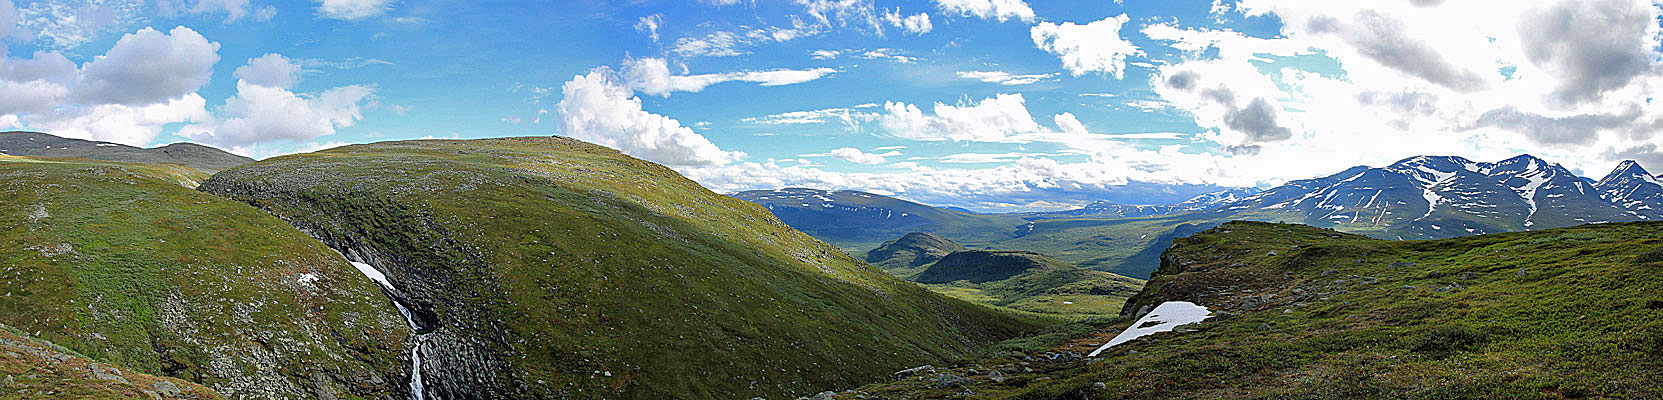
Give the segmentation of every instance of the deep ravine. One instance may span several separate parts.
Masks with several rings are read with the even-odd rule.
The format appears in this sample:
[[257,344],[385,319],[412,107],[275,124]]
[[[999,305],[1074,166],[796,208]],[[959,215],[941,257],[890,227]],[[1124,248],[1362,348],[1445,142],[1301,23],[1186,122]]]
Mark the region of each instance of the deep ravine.
[[369,264],[349,259],[347,260],[362,273],[382,287],[384,293],[404,318],[412,330],[414,342],[411,348],[411,378],[409,384],[412,400],[425,400],[425,387],[423,381],[422,364],[422,348],[429,334],[422,333],[422,328],[409,308],[398,299],[399,291],[385,275]]

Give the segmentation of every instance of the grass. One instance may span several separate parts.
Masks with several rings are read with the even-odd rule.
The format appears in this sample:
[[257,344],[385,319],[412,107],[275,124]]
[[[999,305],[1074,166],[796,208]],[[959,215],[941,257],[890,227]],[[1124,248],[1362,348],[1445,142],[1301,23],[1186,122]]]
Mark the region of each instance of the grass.
[[157,392],[156,383],[167,382],[180,390],[179,399],[214,400],[223,398],[205,387],[183,380],[159,377],[114,367],[91,360],[68,349],[31,338],[19,331],[0,324],[0,400],[47,398],[71,400],[88,399],[120,399],[145,400],[153,398],[148,392]]
[[[966,387],[935,388],[929,378],[877,384],[860,388],[874,398],[991,398],[996,399],[1181,398],[1323,399],[1328,398],[1457,399],[1657,398],[1663,395],[1654,383],[1663,371],[1663,263],[1650,253],[1663,246],[1663,223],[1621,223],[1428,241],[1385,241],[1298,225],[1234,222],[1181,241],[1164,255],[1157,275],[1127,306],[1128,313],[1167,300],[1195,301],[1220,314],[1207,322],[1117,346],[1091,361],[1035,362],[1000,382],[978,376]],[[1128,325],[1123,320],[1043,352],[1086,351]],[[962,374],[980,364],[982,370],[1019,361],[1008,357],[968,362],[949,371]]]
[[[222,391],[222,395],[291,398],[311,397],[314,373],[339,380],[327,386],[344,394],[402,394],[403,339],[409,333],[376,286],[315,240],[257,209],[192,190],[195,177],[179,166],[126,164],[85,159],[0,158],[0,231],[6,238],[0,245],[0,322],[94,359],[142,373],[186,379]],[[305,286],[296,280],[309,272],[320,279]],[[379,384],[365,379],[379,375]]]
[[[865,382],[901,368],[973,354],[1002,339],[1032,331],[1049,320],[946,298],[873,269],[835,248],[784,225],[760,206],[710,192],[667,168],[574,140],[548,137],[379,143],[269,159],[218,174],[202,188],[256,205],[305,228],[350,254],[362,254],[408,292],[410,303],[446,337],[434,345],[464,349],[475,358],[437,359],[433,365],[473,368],[488,380],[476,386],[484,395],[508,398],[604,397],[609,398],[735,398],[792,396]],[[440,373],[429,379],[455,379]]]

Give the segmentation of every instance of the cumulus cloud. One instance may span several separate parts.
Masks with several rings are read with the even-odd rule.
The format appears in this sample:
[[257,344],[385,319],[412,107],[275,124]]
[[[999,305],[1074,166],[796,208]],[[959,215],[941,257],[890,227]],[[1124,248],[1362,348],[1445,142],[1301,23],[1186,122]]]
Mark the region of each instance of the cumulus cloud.
[[767,86],[784,86],[812,81],[834,74],[836,70],[829,68],[819,68],[804,70],[781,69],[762,71],[749,71],[715,74],[673,75],[670,71],[666,60],[658,58],[627,59],[620,68],[625,84],[634,90],[645,94],[666,96],[675,91],[698,92],[711,85],[727,82],[749,82]]
[[1003,85],[1026,85],[1035,83],[1058,76],[1054,73],[1050,74],[1012,74],[1007,72],[995,71],[961,71],[956,74],[961,78],[978,80],[989,83],[995,83]]
[[154,139],[166,125],[175,123],[199,121],[211,118],[205,108],[205,99],[192,93],[163,102],[140,105],[110,104],[65,108],[42,114],[31,115],[26,121],[29,128],[45,131],[59,136],[112,142],[140,146],[146,145]]
[[930,32],[933,28],[929,15],[925,13],[920,13],[910,16],[904,16],[898,9],[886,11],[883,16],[884,21],[894,27],[901,28],[903,31],[914,34],[921,34]]
[[249,60],[247,64],[236,69],[233,74],[237,78],[255,85],[280,88],[292,88],[298,79],[301,67],[287,58],[277,53],[269,53],[260,57]]
[[1597,100],[1603,93],[1626,86],[1642,74],[1655,74],[1658,68],[1654,63],[1659,38],[1656,34],[1658,14],[1657,7],[1646,2],[1618,0],[1578,1],[1570,0],[1527,13],[1519,27],[1526,56],[1532,63],[1562,79],[1552,94],[1559,103],[1568,104]]
[[562,86],[563,98],[555,107],[560,123],[560,132],[565,135],[620,150],[627,154],[660,163],[675,166],[703,166],[727,164],[744,157],[744,153],[725,151],[673,118],[645,111],[639,98],[634,97],[629,86],[617,80],[609,69],[599,68],[585,75],[576,76]]
[[360,120],[374,89],[367,86],[356,85],[333,88],[317,94],[296,93],[289,90],[296,82],[301,67],[280,54],[272,53],[253,59],[233,72],[239,79],[236,93],[217,110],[218,118],[181,128],[180,135],[199,141],[236,148],[253,149],[258,144],[278,141],[301,142],[335,134],[339,128],[350,127]]
[[391,7],[394,0],[319,0],[318,13],[327,18],[346,20],[360,20],[385,14]]
[[886,102],[879,122],[886,132],[896,137],[917,140],[938,140],[999,142],[1017,134],[1039,131],[1041,127],[1035,122],[1025,106],[1025,100],[1021,94],[1000,94],[978,102],[955,105],[935,103],[932,110],[934,115],[926,115],[921,108],[915,105],[897,102]]
[[1120,35],[1121,28],[1130,18],[1123,14],[1082,25],[1066,22],[1059,25],[1044,21],[1030,29],[1031,39],[1040,49],[1059,56],[1065,68],[1075,77],[1091,72],[1104,72],[1118,79],[1123,77],[1127,57],[1145,54]]
[[75,100],[84,105],[120,104],[144,105],[162,102],[192,93],[207,82],[212,74],[212,66],[218,62],[219,43],[211,42],[193,30],[180,26],[165,34],[148,27],[124,36],[104,55],[84,65],[74,93]]
[[1201,127],[1217,129],[1224,135],[1217,140],[1228,146],[1227,150],[1237,155],[1257,153],[1255,144],[1286,140],[1292,137],[1292,130],[1278,121],[1279,107],[1272,100],[1279,91],[1269,80],[1259,76],[1250,64],[1186,63],[1162,67],[1160,74],[1152,78],[1151,83],[1162,98],[1190,112]]
[[902,155],[897,151],[891,151],[881,154],[867,153],[855,148],[849,147],[844,147],[830,151],[829,155],[834,158],[850,162],[869,165],[882,164],[886,162],[886,157]]
[[1032,22],[1036,19],[1033,10],[1022,0],[934,0],[937,5],[944,13],[976,17],[986,19],[995,19],[1001,22],[1011,19],[1015,19],[1026,22]]
[[239,81],[236,95],[228,99],[219,112],[222,116],[217,120],[180,129],[180,134],[195,140],[230,146],[245,146],[257,143],[276,141],[303,141],[335,134],[337,129],[354,125],[362,116],[363,102],[374,92],[370,87],[356,85],[329,89],[316,96],[304,96],[279,87],[265,86],[246,81]]

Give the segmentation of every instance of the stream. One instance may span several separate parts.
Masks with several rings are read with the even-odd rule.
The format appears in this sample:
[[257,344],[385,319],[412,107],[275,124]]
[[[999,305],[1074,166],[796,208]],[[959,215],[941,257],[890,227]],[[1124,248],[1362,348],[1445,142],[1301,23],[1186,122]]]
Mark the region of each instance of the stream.
[[414,318],[413,312],[394,295],[400,292],[383,273],[366,263],[348,260],[348,261],[362,273],[383,287],[387,296],[392,302],[414,332],[415,342],[411,350],[411,379],[409,383],[412,400],[425,400],[425,388],[423,382],[421,350],[429,334],[422,334],[420,325]]

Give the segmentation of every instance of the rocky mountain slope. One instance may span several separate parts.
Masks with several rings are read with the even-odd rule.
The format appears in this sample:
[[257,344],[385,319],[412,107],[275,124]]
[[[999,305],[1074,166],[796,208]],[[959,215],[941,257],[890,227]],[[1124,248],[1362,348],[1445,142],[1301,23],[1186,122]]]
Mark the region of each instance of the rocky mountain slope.
[[1458,157],[1412,157],[1383,168],[1356,167],[1331,176],[1292,182],[1213,211],[1230,218],[1302,223],[1381,238],[1398,239],[1443,238],[1477,234],[1553,228],[1589,223],[1639,220],[1637,216],[1604,199],[1596,186],[1561,167],[1525,154],[1495,163],[1475,162]]
[[[1492,398],[1531,399],[1663,397],[1655,381],[1663,365],[1663,261],[1663,222],[1618,223],[1424,241],[1386,241],[1300,225],[1232,222],[1182,240],[1164,254],[1158,274],[1124,310],[1128,318],[1100,330],[1020,356],[960,362],[900,373],[886,382],[824,396],[837,399],[970,398],[1012,399],[1113,398],[1354,398],[1409,399]],[[1084,356],[1132,324],[1130,318],[1172,301],[1194,302],[1212,314],[1207,320],[1110,347],[1094,358]]]
[[991,342],[1033,330],[1035,323],[941,295],[899,280],[780,222],[760,206],[710,192],[666,168],[572,139],[539,137],[452,141],[410,141],[357,145],[270,159],[219,173],[201,188],[263,208],[386,275],[420,327],[421,374],[426,394],[443,399],[584,398],[776,398],[868,381],[891,369],[963,356]]
[[867,252],[864,258],[867,263],[899,277],[907,278],[917,274],[930,264],[953,252],[965,250],[963,246],[949,239],[931,233],[913,232],[896,239],[888,241]]
[[297,399],[333,398],[400,399],[407,397],[404,339],[411,333],[377,286],[324,245],[254,207],[191,190],[189,176],[200,172],[172,164],[146,165],[85,160],[0,156],[0,242],[0,322],[98,361],[138,373],[178,378],[201,384],[228,398]]
[[108,399],[137,400],[170,399],[193,400],[215,400],[223,398],[211,390],[190,382],[174,378],[163,378],[128,370],[80,356],[71,350],[29,337],[0,323],[0,380],[0,398],[23,399],[104,400]]
[[0,154],[15,156],[68,157],[134,163],[165,163],[183,165],[210,174],[239,165],[249,163],[255,160],[210,147],[191,143],[178,143],[148,149],[112,143],[63,138],[43,133],[14,131],[0,133]]

